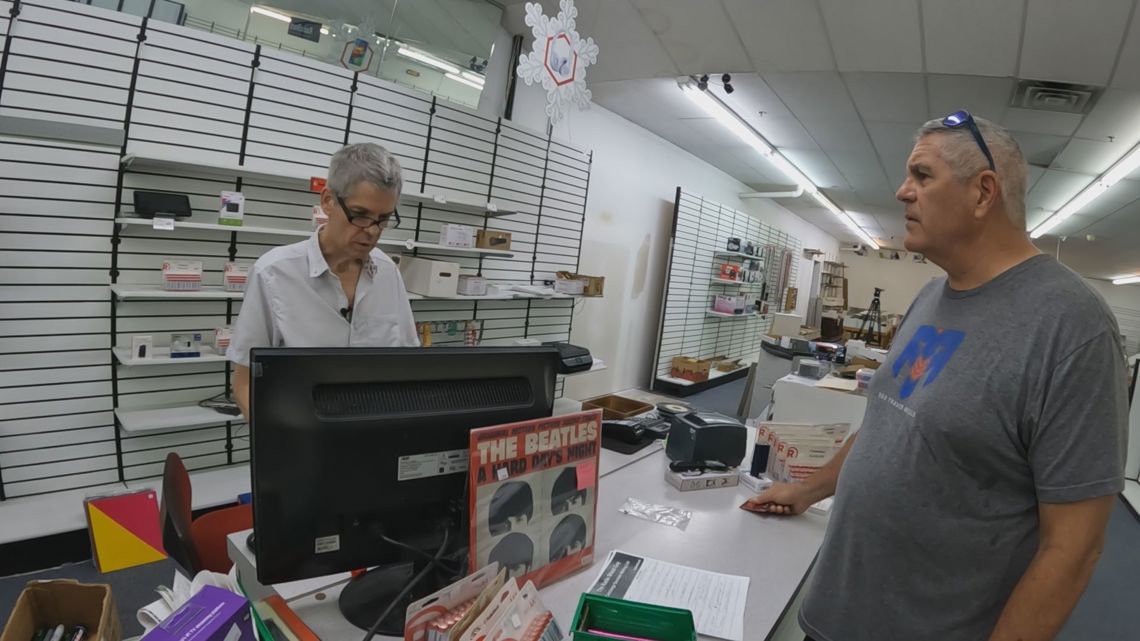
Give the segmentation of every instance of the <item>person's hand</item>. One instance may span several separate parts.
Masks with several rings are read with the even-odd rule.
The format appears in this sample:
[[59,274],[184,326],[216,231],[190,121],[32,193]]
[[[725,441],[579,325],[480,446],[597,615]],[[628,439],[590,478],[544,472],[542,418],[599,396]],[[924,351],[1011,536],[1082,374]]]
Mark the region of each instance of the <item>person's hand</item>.
[[751,511],[776,515],[794,515],[804,513],[815,501],[807,487],[802,483],[789,484],[785,483],[775,483],[758,495],[746,501],[742,507]]

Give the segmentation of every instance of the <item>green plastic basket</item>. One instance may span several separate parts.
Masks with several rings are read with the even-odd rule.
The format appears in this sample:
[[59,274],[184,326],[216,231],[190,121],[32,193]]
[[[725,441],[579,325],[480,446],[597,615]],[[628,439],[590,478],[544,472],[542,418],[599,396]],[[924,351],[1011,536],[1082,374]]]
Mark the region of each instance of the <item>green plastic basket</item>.
[[573,641],[614,641],[613,637],[590,633],[591,628],[610,633],[654,641],[696,641],[697,635],[691,611],[612,598],[583,592],[571,628]]

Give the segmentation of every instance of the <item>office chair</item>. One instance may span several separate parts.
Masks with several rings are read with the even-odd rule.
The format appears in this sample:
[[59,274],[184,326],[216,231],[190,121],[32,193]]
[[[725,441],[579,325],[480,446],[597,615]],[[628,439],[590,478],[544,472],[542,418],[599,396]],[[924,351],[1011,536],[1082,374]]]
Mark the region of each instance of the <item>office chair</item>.
[[168,555],[193,576],[203,569],[226,574],[232,565],[227,553],[226,536],[231,533],[253,528],[251,505],[240,505],[214,510],[194,519],[192,515],[192,493],[190,477],[178,453],[170,452],[166,458],[163,477],[163,487],[160,508],[160,524],[162,531],[163,545]]

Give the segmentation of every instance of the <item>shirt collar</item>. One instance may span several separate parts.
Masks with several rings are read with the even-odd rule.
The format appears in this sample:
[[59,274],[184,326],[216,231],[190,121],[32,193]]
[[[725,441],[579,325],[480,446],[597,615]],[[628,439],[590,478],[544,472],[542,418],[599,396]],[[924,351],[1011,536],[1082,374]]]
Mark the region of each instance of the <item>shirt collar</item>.
[[[314,278],[319,277],[325,273],[331,271],[324,257],[319,244],[319,234],[325,225],[321,225],[312,234],[307,244],[309,271],[310,277]],[[370,254],[367,260],[363,263],[364,271],[369,277],[374,277],[377,270],[377,266],[374,258]]]

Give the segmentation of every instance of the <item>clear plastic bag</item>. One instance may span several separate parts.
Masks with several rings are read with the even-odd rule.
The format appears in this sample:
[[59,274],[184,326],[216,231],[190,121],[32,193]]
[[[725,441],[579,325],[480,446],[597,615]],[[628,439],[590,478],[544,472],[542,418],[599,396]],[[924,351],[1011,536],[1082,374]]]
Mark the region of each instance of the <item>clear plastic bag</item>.
[[678,508],[643,502],[631,497],[618,509],[622,513],[653,522],[674,527],[684,531],[687,527],[692,517],[692,513]]

